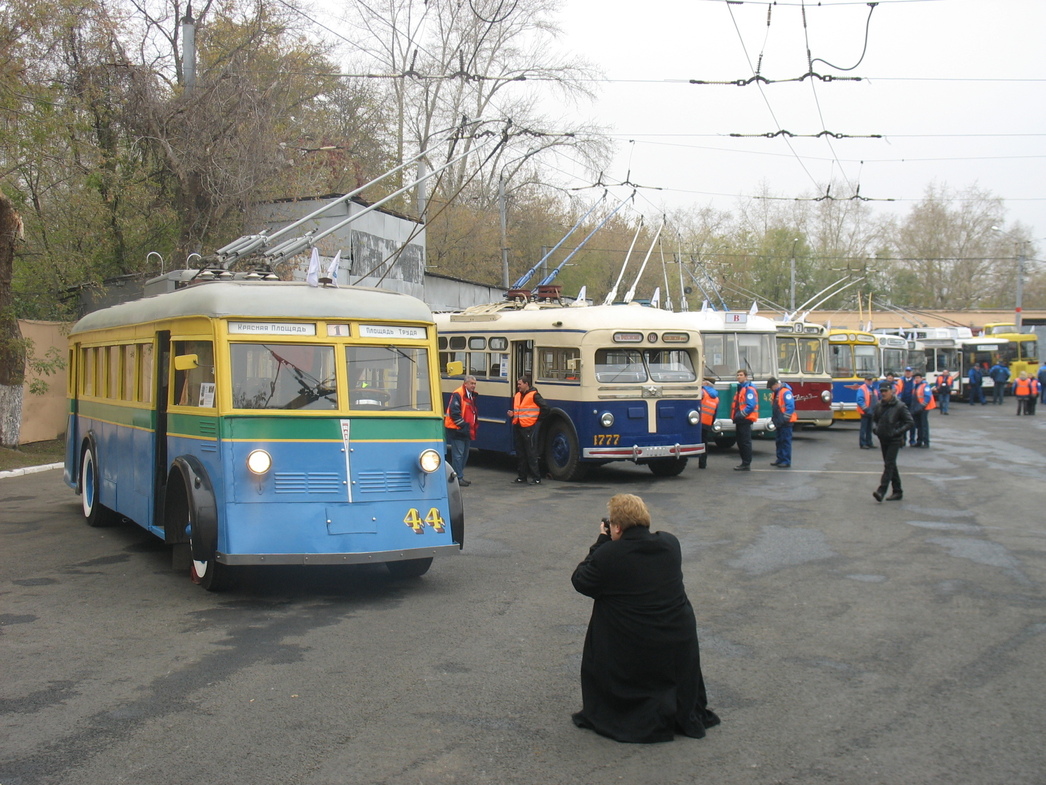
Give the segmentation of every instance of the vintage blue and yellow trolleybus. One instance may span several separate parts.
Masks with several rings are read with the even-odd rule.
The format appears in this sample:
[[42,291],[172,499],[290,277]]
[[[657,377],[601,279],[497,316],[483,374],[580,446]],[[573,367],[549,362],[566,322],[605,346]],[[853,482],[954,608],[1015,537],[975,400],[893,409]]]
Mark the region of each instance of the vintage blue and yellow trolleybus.
[[126,517],[189,555],[191,576],[207,589],[219,589],[237,565],[385,563],[394,575],[416,576],[426,572],[434,556],[462,547],[464,518],[456,479],[445,465],[435,330],[430,310],[417,298],[375,289],[308,286],[303,283],[234,280],[201,283],[94,312],[79,320],[70,334],[69,415],[65,481],[82,495],[83,514],[93,526],[115,516]]

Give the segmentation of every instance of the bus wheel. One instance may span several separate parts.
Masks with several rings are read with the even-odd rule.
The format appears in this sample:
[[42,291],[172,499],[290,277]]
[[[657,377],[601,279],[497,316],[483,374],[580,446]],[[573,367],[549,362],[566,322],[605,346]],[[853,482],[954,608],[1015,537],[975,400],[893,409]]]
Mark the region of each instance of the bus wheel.
[[88,525],[94,527],[107,525],[114,520],[114,514],[99,502],[99,487],[100,481],[93,442],[85,448],[81,461],[80,483],[82,507],[84,516]]
[[660,477],[673,477],[679,475],[687,465],[688,458],[667,458],[651,460],[648,465],[654,475]]
[[713,438],[717,448],[724,450],[732,448],[736,442],[736,437],[717,437],[719,436]]
[[386,564],[387,569],[394,579],[405,579],[421,577],[428,571],[432,563],[433,558],[427,558],[388,562]]
[[572,427],[562,419],[557,418],[548,427],[545,444],[545,461],[549,474],[555,479],[562,481],[579,481],[587,474],[588,466],[580,462],[580,451],[577,438]]

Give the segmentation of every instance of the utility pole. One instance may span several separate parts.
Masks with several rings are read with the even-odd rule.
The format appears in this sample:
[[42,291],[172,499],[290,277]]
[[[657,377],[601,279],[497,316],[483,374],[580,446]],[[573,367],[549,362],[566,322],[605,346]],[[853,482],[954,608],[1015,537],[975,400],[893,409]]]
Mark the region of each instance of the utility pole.
[[791,251],[790,272],[790,313],[794,316],[796,306],[795,305],[795,277],[796,269],[795,248],[800,239],[801,238],[796,238],[793,242]]
[[181,21],[182,43],[182,65],[183,83],[186,93],[191,92],[195,86],[196,68],[195,21],[192,15],[191,3],[187,3],[185,14]]
[[500,219],[501,243],[503,282],[503,288],[508,289],[510,285],[509,276],[509,264],[507,240],[507,208],[505,191],[503,178],[499,177],[498,191],[499,197]]
[[1025,246],[1025,242],[1021,241],[1018,246],[1017,269],[1016,291],[1015,318],[1016,329],[1019,334],[1022,328],[1022,297],[1023,287],[1024,265],[1026,259],[1024,251]]

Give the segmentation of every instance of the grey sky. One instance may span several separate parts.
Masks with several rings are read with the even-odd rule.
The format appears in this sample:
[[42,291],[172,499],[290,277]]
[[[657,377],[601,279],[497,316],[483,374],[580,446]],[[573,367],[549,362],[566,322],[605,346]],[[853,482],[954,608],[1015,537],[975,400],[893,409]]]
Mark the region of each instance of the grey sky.
[[[636,206],[647,214],[688,204],[733,208],[737,198],[768,191],[782,197],[815,196],[828,180],[850,184],[845,197],[859,184],[861,197],[899,201],[871,203],[876,212],[906,212],[932,182],[957,192],[975,185],[1006,200],[1008,228],[1015,220],[1027,225],[1040,249],[1046,236],[1046,57],[1041,40],[1046,29],[1046,1],[1027,0],[882,0],[871,13],[867,50],[861,60],[870,6],[846,0],[805,3],[792,2],[775,3],[767,26],[767,3],[702,0],[651,0],[645,4],[615,0],[565,0],[560,21],[565,30],[564,46],[600,66],[608,81],[597,85],[599,100],[575,107],[578,114],[608,127],[619,145],[615,162],[604,178],[665,189],[644,191]],[[687,80],[733,80],[749,78],[760,61],[760,74],[771,80],[793,79],[808,72],[807,40],[811,56],[853,71],[845,71],[814,61],[815,73],[861,77],[862,82],[807,80],[758,86],[692,85]],[[783,129],[798,134],[883,135],[883,139],[729,138],[729,134],[765,134]],[[580,184],[590,177],[561,162]]]

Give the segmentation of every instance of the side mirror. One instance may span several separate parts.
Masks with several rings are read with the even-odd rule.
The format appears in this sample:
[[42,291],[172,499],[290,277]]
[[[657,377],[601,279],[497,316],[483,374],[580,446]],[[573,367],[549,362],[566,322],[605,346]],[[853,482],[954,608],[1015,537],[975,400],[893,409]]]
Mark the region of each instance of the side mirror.
[[176,371],[185,371],[195,369],[199,367],[199,359],[197,354],[189,354],[187,355],[179,355],[174,358],[174,366]]
[[464,375],[464,364],[460,361],[452,361],[447,364],[446,373],[451,376]]

